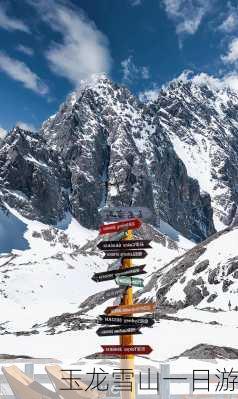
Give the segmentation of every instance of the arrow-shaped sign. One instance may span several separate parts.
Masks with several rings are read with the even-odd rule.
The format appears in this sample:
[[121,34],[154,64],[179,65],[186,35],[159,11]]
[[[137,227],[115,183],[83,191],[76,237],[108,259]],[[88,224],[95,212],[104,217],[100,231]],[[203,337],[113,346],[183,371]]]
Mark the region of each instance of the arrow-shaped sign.
[[103,258],[106,259],[114,259],[122,257],[122,258],[137,259],[142,259],[146,257],[147,255],[146,251],[144,250],[118,250],[114,251],[107,251]]
[[141,219],[145,220],[149,220],[152,218],[152,214],[151,210],[145,207],[116,207],[112,208],[104,207],[99,211],[105,221],[112,221],[120,219],[138,218]]
[[122,297],[124,294],[126,290],[125,288],[122,287],[118,288],[112,288],[108,290],[103,292],[102,295],[104,299],[110,299],[115,297],[119,298],[117,297]]
[[151,327],[155,322],[153,318],[151,317],[135,317],[123,316],[125,317],[119,316],[112,316],[100,315],[98,319],[98,324],[117,325],[137,326],[146,327]]
[[108,272],[95,273],[92,278],[93,281],[99,282],[103,281],[112,280],[116,278],[116,276],[122,275],[125,276],[133,276],[146,273],[143,269],[144,269],[145,265],[140,265],[142,266],[138,266],[127,268],[121,268],[117,270],[107,271]]
[[129,219],[115,223],[111,223],[103,225],[100,226],[99,230],[99,234],[101,235],[106,234],[113,233],[130,229],[135,229],[140,227],[141,226],[141,222],[140,220],[136,218],[131,218],[133,219]]
[[149,246],[150,240],[125,240],[123,241],[102,241],[96,246],[100,249],[104,251],[121,250],[128,249],[128,250],[132,249],[133,250],[142,249],[146,249],[151,248],[150,244]]
[[115,280],[118,285],[127,286],[144,287],[144,283],[142,279],[133,277],[123,276],[117,276]]
[[109,235],[105,235],[104,237],[104,241],[109,241],[113,240],[115,241],[119,241],[125,238],[126,238],[127,234],[127,231],[118,231],[120,232],[116,232]]
[[154,303],[148,303],[146,304],[141,304],[125,305],[113,306],[106,308],[105,312],[106,314],[111,316],[116,315],[120,316],[121,315],[128,315],[136,313],[143,313],[150,312],[154,312],[156,308],[156,304]]
[[103,350],[103,354],[116,355],[131,355],[129,354],[138,355],[142,355],[149,354],[152,352],[152,348],[148,345],[135,345],[131,346],[129,345],[125,346],[117,345],[102,345]]
[[122,335],[141,334],[140,330],[140,326],[119,326],[115,327],[103,327],[99,328],[96,332],[98,336],[109,336]]

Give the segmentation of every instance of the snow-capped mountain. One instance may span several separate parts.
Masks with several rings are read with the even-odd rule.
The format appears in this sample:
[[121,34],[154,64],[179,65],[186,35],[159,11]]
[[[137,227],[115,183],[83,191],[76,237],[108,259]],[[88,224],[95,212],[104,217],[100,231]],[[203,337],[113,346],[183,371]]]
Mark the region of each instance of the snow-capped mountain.
[[188,175],[198,180],[201,189],[209,193],[211,197],[217,230],[231,223],[236,213],[238,198],[238,94],[227,88],[219,88],[200,82],[195,78],[190,80],[185,79],[173,81],[166,89],[160,91],[157,101],[152,105],[161,124],[171,140],[176,153],[186,166]]
[[99,209],[106,205],[145,205],[153,211],[155,226],[159,217],[179,231],[185,236],[196,241],[200,241],[214,232],[210,202],[210,196],[206,193],[200,193],[197,181],[189,177],[184,164],[178,157],[168,136],[152,109],[148,108],[129,92],[127,88],[116,85],[106,78],[102,77],[85,84],[80,91],[70,96],[57,113],[44,123],[41,132],[49,148],[55,150],[62,155],[70,169],[72,190],[70,200],[72,213],[85,227],[96,228],[100,220]]
[[[199,242],[215,232],[212,220],[212,209],[216,226],[218,231],[234,221],[237,206],[238,162],[238,149],[237,140],[238,118],[237,114],[238,100],[237,94],[229,89],[219,89],[191,80],[177,80],[161,91],[156,101],[146,105],[142,103],[123,86],[119,86],[102,76],[85,83],[79,91],[70,95],[59,111],[44,123],[40,134],[36,135],[17,128],[1,142],[0,157],[3,172],[0,187],[6,201],[12,207],[16,201],[25,216],[31,216],[48,223],[59,221],[68,208],[84,227],[97,228],[100,221],[99,209],[105,205],[131,204],[136,205],[146,204],[153,212],[155,226],[159,217],[187,237]],[[36,193],[32,191],[43,180],[44,190]],[[15,174],[20,169],[25,171],[15,185]],[[41,196],[47,193],[48,201],[41,201]],[[212,201],[211,210],[209,194]]]

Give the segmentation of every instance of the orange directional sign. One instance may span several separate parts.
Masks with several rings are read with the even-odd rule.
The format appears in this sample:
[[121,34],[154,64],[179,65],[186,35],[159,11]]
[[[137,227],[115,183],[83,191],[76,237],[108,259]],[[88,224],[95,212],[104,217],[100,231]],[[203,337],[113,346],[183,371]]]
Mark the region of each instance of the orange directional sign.
[[116,355],[131,355],[129,354],[138,355],[149,354],[152,352],[152,348],[148,345],[128,345],[124,346],[118,345],[102,345],[103,351],[104,351],[103,354]]
[[150,312],[148,313],[155,311],[156,307],[156,304],[154,303],[149,303],[147,304],[142,304],[124,305],[114,306],[108,307],[105,311],[106,314],[109,315],[116,315],[118,316],[131,314],[138,313],[143,313]]
[[130,219],[122,221],[115,223],[111,223],[99,226],[99,234],[102,235],[106,234],[113,233],[130,229],[136,229],[140,227],[141,226],[141,222],[140,220],[136,218],[131,218],[133,219]]

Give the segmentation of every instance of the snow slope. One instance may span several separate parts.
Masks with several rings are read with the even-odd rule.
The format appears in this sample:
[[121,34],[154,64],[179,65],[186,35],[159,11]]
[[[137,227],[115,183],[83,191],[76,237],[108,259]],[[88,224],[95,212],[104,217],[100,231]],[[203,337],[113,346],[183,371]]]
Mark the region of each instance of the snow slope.
[[187,308],[190,304],[201,309],[209,307],[219,311],[228,309],[228,302],[230,301],[233,309],[237,306],[238,310],[238,299],[237,295],[238,289],[238,254],[237,250],[238,228],[228,228],[223,231],[216,234],[190,250],[180,257],[170,262],[163,269],[159,270],[152,275],[150,280],[145,288],[141,298],[150,299],[151,292],[155,292],[158,300],[163,306],[169,306],[177,310],[181,308]]

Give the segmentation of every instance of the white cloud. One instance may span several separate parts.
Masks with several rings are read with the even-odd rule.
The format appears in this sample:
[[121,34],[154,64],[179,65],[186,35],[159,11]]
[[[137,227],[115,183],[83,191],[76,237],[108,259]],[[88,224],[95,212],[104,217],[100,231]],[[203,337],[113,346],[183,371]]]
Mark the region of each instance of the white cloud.
[[11,17],[8,16],[6,10],[6,9],[3,4],[0,4],[0,28],[10,31],[14,31],[16,30],[21,31],[26,33],[30,33],[30,31],[26,24],[22,21],[18,19]]
[[229,49],[227,55],[223,56],[222,55],[222,60],[226,63],[233,63],[237,61],[238,59],[238,38],[234,38],[231,42],[229,46]]
[[47,86],[43,83],[39,77],[24,63],[15,59],[11,58],[3,52],[0,52],[0,69],[11,78],[22,83],[24,87],[33,91],[41,95],[47,94],[48,90]]
[[238,90],[238,73],[234,72],[228,73],[221,77],[220,78],[209,75],[205,73],[201,73],[196,75],[194,75],[192,71],[185,71],[177,78],[174,80],[180,80],[184,82],[189,81],[193,81],[195,84],[200,85],[206,85],[209,87],[214,90],[221,90],[227,88],[229,88],[236,91]]
[[134,6],[138,6],[142,4],[142,0],[129,0],[131,5],[134,7]]
[[29,56],[33,56],[34,52],[35,51],[31,48],[27,46],[20,44],[15,48],[18,50],[18,51],[23,53]]
[[232,72],[234,73],[230,73],[224,76],[223,81],[224,85],[227,86],[232,89],[236,91],[238,91],[238,73]]
[[17,126],[24,130],[33,132],[37,131],[36,127],[33,124],[24,122],[23,121],[19,121],[16,123],[16,127]]
[[144,65],[141,69],[141,75],[143,79],[149,79],[150,77],[149,68],[145,66]]
[[223,79],[229,87],[234,88],[232,89],[238,90],[238,37],[234,37],[229,44],[228,49],[226,55],[221,56],[222,61],[226,64],[226,68],[229,70],[230,68],[230,71],[226,73],[225,77]]
[[201,23],[203,18],[209,10],[210,6],[211,0],[162,0],[166,12],[169,18],[175,23],[176,27],[176,33],[180,36],[186,35],[191,35],[195,34],[199,27]]
[[60,1],[52,1],[39,0],[36,5],[40,15],[53,31],[57,31],[62,37],[62,42],[53,42],[46,53],[46,57],[53,72],[71,81],[75,87],[80,86],[81,81],[89,78],[94,74],[98,74],[103,73],[108,74],[111,66],[111,58],[109,50],[109,43],[107,37],[96,27],[95,23],[87,18],[82,11],[67,3],[67,6]]
[[2,139],[7,135],[7,131],[3,128],[0,126],[0,139]]
[[126,82],[130,82],[133,80],[143,79],[146,80],[150,78],[149,68],[146,66],[139,66],[135,65],[134,61],[132,56],[130,55],[129,57],[121,62],[122,72],[123,76],[123,80]]
[[218,28],[220,30],[226,33],[230,33],[234,31],[237,28],[238,24],[238,17],[237,13],[234,12],[227,16],[227,17]]
[[140,101],[145,102],[152,102],[156,100],[157,100],[160,89],[156,87],[155,88],[146,90],[142,92],[139,93],[139,97]]
[[192,79],[195,84],[199,85],[203,85],[205,84],[213,89],[218,90],[223,88],[226,86],[225,82],[224,77],[220,79],[211,75],[209,75],[205,73],[201,73],[196,75],[192,78]]
[[[122,70],[123,74],[123,80],[129,80],[131,76],[131,69],[130,65],[131,61],[130,62],[131,58],[132,57],[128,57],[128,59],[123,60],[121,63]],[[132,65],[133,66],[134,66],[133,62]]]
[[233,6],[230,2],[231,1],[228,1],[227,6],[227,10],[223,15],[224,20],[223,21],[218,27],[218,31],[219,30],[222,32],[228,33],[232,33],[238,26],[238,8]]

